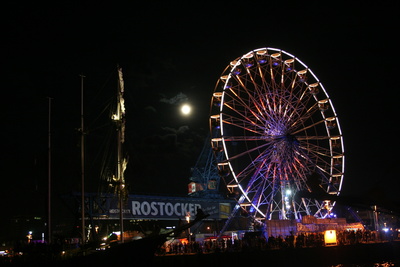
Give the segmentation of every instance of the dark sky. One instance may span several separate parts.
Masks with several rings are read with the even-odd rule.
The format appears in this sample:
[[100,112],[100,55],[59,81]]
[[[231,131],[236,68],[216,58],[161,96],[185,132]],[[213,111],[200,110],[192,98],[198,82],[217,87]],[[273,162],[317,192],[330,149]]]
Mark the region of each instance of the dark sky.
[[[264,47],[277,47],[295,55],[311,68],[323,84],[332,100],[341,123],[345,143],[346,167],[343,194],[356,195],[379,189],[389,198],[399,201],[398,189],[400,185],[397,171],[399,144],[395,134],[398,120],[398,71],[399,23],[394,4],[352,2],[347,5],[309,4],[300,1],[294,5],[271,2],[215,3],[211,5],[203,2],[176,4],[146,0],[146,4],[126,6],[122,5],[73,3],[63,4],[10,4],[2,8],[2,99],[3,104],[1,198],[7,214],[14,215],[44,212],[47,181],[48,97],[52,97],[52,174],[55,196],[78,190],[80,181],[79,136],[76,130],[80,125],[80,73],[85,75],[85,123],[88,128],[87,178],[88,188],[95,191],[99,182],[98,165],[106,121],[102,112],[116,91],[116,64],[123,68],[126,92],[127,118],[127,144],[130,160],[126,177],[131,193],[186,195],[190,174],[190,167],[195,164],[207,134],[210,99],[217,79],[229,62],[253,49]],[[193,116],[185,118],[179,115],[178,106],[166,102],[179,95],[193,105]]]

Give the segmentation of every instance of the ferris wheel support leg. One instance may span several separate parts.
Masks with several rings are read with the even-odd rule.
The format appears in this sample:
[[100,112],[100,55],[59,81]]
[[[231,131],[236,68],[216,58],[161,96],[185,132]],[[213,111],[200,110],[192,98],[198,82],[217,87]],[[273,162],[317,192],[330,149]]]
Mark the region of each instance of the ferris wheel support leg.
[[240,204],[236,204],[234,208],[224,225],[218,235],[218,238],[220,238],[226,230],[231,223],[232,220],[236,215],[241,207],[240,208]]
[[231,223],[232,219],[236,216],[238,212],[241,208],[240,204],[242,204],[245,199],[245,197],[246,196],[242,195],[241,196],[237,202],[237,203],[234,208],[224,225],[218,235],[218,238],[220,238],[229,226]]
[[266,241],[268,241],[269,236],[268,231],[267,223],[265,220],[264,226],[262,230],[262,233]]
[[305,210],[307,215],[311,215],[311,212],[307,203],[306,202],[305,198],[302,198],[302,202],[303,204],[306,208],[306,210]]

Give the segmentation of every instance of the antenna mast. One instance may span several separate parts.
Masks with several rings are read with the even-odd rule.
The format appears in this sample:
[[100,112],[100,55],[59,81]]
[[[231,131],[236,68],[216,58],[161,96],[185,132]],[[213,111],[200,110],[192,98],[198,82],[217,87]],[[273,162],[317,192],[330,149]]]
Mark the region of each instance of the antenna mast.
[[84,133],[85,135],[84,128],[84,104],[83,106],[84,101],[83,86],[83,81],[86,76],[82,75],[80,75],[81,79],[81,125],[80,129],[81,135],[81,191],[81,222],[82,240],[82,244],[83,246],[86,242],[85,229],[85,169],[84,162],[85,164],[84,145]]
[[47,212],[48,211],[47,221],[48,225],[47,224],[48,235],[47,240],[49,245],[52,241],[52,237],[51,235],[52,231],[51,224],[51,102],[52,98],[48,97],[48,204],[47,202],[48,206]]

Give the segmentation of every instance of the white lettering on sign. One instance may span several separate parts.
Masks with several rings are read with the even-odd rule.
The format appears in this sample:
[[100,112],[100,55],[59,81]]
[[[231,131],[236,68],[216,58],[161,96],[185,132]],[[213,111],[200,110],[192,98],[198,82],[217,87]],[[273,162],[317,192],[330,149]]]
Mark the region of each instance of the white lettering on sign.
[[138,216],[179,216],[177,217],[186,216],[188,212],[192,216],[196,216],[197,209],[201,209],[201,204],[189,203],[153,202],[143,201],[142,202],[136,201],[132,201],[132,214]]
[[149,215],[150,211],[150,205],[147,201],[143,201],[145,202],[142,202],[141,208],[143,215]]

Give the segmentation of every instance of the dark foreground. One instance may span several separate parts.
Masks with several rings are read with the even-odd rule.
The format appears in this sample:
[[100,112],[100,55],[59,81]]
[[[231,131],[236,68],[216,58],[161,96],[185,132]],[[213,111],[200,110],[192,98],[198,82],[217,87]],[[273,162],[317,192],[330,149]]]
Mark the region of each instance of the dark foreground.
[[390,262],[395,264],[390,266],[399,266],[395,263],[400,263],[400,241],[393,242],[375,243],[328,247],[280,249],[259,251],[228,252],[220,253],[199,254],[187,255],[178,255],[158,256],[154,257],[153,262],[154,266],[189,266],[193,267],[200,266],[291,266],[316,266],[320,267],[331,266],[380,266],[373,263]]
[[[35,257],[22,259],[7,263],[3,262],[4,266],[110,266],[120,265],[125,266],[172,266],[176,267],[183,266],[198,267],[211,266],[291,266],[315,266],[322,267],[339,266],[343,267],[352,266],[362,267],[371,266],[397,266],[400,262],[400,241],[395,241],[379,243],[374,243],[326,247],[297,248],[275,249],[262,250],[250,249],[238,252],[222,252],[156,256],[154,253],[164,240],[159,238],[152,239],[148,238],[119,245],[113,248],[88,255],[75,257],[67,259],[49,260],[45,260]],[[375,265],[382,262],[389,262],[395,265]]]

